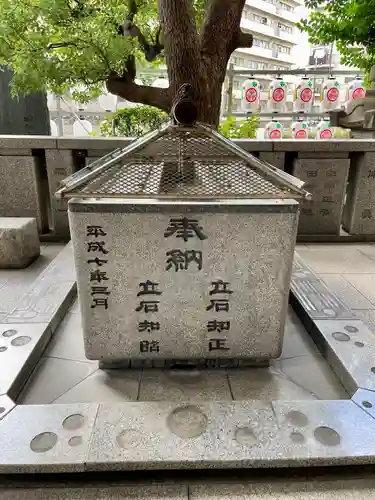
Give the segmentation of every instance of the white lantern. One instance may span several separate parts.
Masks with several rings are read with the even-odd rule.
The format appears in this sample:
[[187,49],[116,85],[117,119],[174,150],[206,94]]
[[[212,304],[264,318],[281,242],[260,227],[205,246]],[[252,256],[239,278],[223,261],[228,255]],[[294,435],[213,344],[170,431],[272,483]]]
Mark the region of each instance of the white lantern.
[[284,111],[287,99],[288,88],[287,83],[282,77],[278,77],[270,83],[269,90],[269,107],[272,111],[276,111],[280,112]]
[[73,132],[74,136],[79,137],[85,137],[89,136],[89,133],[92,132],[92,127],[91,123],[87,120],[76,120],[73,125]]
[[356,79],[349,83],[347,89],[346,96],[346,100],[349,101],[353,100],[362,99],[365,97],[365,88],[363,79],[360,77],[356,77]]
[[264,133],[264,139],[281,139],[283,135],[283,127],[281,123],[277,119],[273,119],[265,126]]
[[243,85],[242,92],[242,110],[247,111],[255,110],[259,108],[260,98],[260,85],[258,81],[254,78],[250,78],[245,81]]
[[323,112],[331,110],[339,107],[340,103],[340,82],[334,77],[330,77],[323,83],[320,97],[321,107],[321,111]]
[[99,96],[98,100],[100,107],[106,111],[112,112],[116,110],[117,102],[117,96],[114,95],[109,93],[104,93]]
[[54,120],[50,120],[51,137],[52,136],[56,137],[60,135],[59,134],[57,125]]
[[169,87],[169,83],[168,79],[163,77],[159,77],[153,82],[152,86],[154,87],[163,88],[167,88]]
[[294,110],[298,112],[309,111],[312,105],[314,96],[313,93],[313,83],[311,79],[307,77],[302,77],[301,79],[295,86],[293,97],[294,105]]

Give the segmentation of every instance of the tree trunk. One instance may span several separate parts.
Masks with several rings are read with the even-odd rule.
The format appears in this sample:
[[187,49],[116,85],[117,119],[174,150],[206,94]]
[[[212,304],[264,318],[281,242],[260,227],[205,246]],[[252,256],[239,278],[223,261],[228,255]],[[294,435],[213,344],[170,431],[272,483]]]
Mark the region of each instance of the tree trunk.
[[158,0],[159,15],[164,37],[164,52],[168,70],[168,76],[170,85],[169,89],[159,89],[136,85],[133,77],[129,79],[129,72],[122,76],[114,75],[107,82],[108,90],[132,102],[139,102],[157,107],[165,111],[170,112],[174,96],[182,84],[190,84],[194,91],[194,97],[198,112],[198,120],[214,127],[218,126],[220,114],[222,86],[225,78],[227,65],[232,52],[239,47],[252,47],[252,35],[240,32],[240,22],[245,0],[208,0],[205,19],[199,34],[192,13],[191,4],[192,0]]
[[21,96],[13,98],[10,93],[10,84],[12,77],[12,73],[7,67],[2,67],[0,73],[0,90],[1,102],[0,111],[0,134],[23,135],[50,135],[50,122],[46,96],[42,93],[36,93],[25,96]]

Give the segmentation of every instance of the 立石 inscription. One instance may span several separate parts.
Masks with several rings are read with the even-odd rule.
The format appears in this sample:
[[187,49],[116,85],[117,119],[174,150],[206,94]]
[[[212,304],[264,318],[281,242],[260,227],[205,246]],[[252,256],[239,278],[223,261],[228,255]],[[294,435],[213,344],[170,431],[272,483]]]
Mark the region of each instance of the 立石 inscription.
[[[136,297],[141,297],[139,304],[135,309],[136,312],[141,312],[146,314],[159,312],[159,307],[160,301],[154,299],[160,296],[163,293],[158,289],[159,283],[148,280],[144,282],[139,283],[139,290]],[[147,319],[138,322],[138,333],[146,332],[150,334],[160,330],[160,322]],[[160,342],[158,341],[141,340],[139,344],[140,353],[147,353],[160,352]],[[146,295],[150,299],[143,299]]]
[[[88,258],[87,263],[90,264],[94,264],[99,267],[95,269],[90,269],[89,274],[91,301],[91,309],[95,309],[98,307],[103,307],[104,309],[108,309],[108,299],[111,293],[109,283],[109,278],[106,271],[99,269],[104,264],[108,264],[108,259],[101,259],[97,256],[94,258]],[[105,248],[106,244],[104,240],[99,242],[97,238],[107,236],[107,234],[100,225],[88,225],[86,228],[86,236],[91,239],[86,242],[88,254],[92,253],[106,255],[110,252]]]
[[[83,264],[77,267],[86,351],[89,359],[175,359],[261,359],[278,356],[281,347],[283,326],[288,297],[285,285],[291,268],[296,214],[289,210],[284,212],[251,210],[223,212],[207,211],[184,211],[180,214],[174,210],[134,211],[134,209],[123,212],[74,212],[72,228],[77,236],[75,252]],[[265,231],[270,226],[274,227],[274,231]]]

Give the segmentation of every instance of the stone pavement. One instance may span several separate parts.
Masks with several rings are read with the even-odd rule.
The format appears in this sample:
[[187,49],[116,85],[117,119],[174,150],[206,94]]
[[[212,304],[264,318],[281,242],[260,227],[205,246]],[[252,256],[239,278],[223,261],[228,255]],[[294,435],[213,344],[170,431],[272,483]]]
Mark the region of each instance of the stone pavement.
[[[85,358],[81,331],[79,306],[76,301],[64,319],[18,400],[17,404],[31,404],[142,401],[172,401],[176,402],[222,400],[287,400],[346,399],[348,395],[317,349],[293,311],[289,310],[282,358],[271,363],[271,369],[264,368],[218,371],[180,371],[176,372],[136,370],[130,372],[98,370],[98,364]],[[375,498],[375,476],[363,470],[346,473],[344,479],[340,468],[339,475],[315,477],[317,472],[313,470],[310,477],[296,479],[282,478],[240,477],[237,472],[224,478],[221,473],[215,478],[208,479],[196,473],[188,479],[176,479],[171,483],[172,473],[152,486],[147,481],[146,473],[132,483],[120,484],[115,480],[98,485],[72,482],[69,488],[62,489],[50,479],[47,490],[43,482],[38,484],[29,479],[24,484],[11,482],[0,491],[0,499],[12,500],[61,498],[69,500],[87,499],[114,500],[122,498],[161,500],[168,499],[220,500],[235,499],[254,500],[258,498],[284,500],[288,498],[318,500]],[[368,325],[375,335],[375,244],[353,244],[311,245],[298,245],[298,253],[354,313]],[[60,249],[59,245],[48,245],[42,248],[42,257],[25,271],[0,271],[0,314],[8,313]]]

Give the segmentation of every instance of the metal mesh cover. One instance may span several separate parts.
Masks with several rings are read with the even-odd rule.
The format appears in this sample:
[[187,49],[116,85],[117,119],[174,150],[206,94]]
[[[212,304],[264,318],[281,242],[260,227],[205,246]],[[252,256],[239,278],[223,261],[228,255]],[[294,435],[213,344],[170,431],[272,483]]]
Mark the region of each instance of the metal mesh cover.
[[68,196],[97,197],[145,197],[158,195],[174,197],[211,198],[232,198],[236,197],[257,198],[293,198],[295,193],[275,174],[267,175],[267,167],[259,167],[260,161],[236,147],[216,133],[212,133],[199,127],[188,129],[170,127],[148,141],[139,141],[139,145],[127,150],[111,161],[104,160],[102,165],[98,163],[93,170],[81,171],[79,182],[70,186]]

